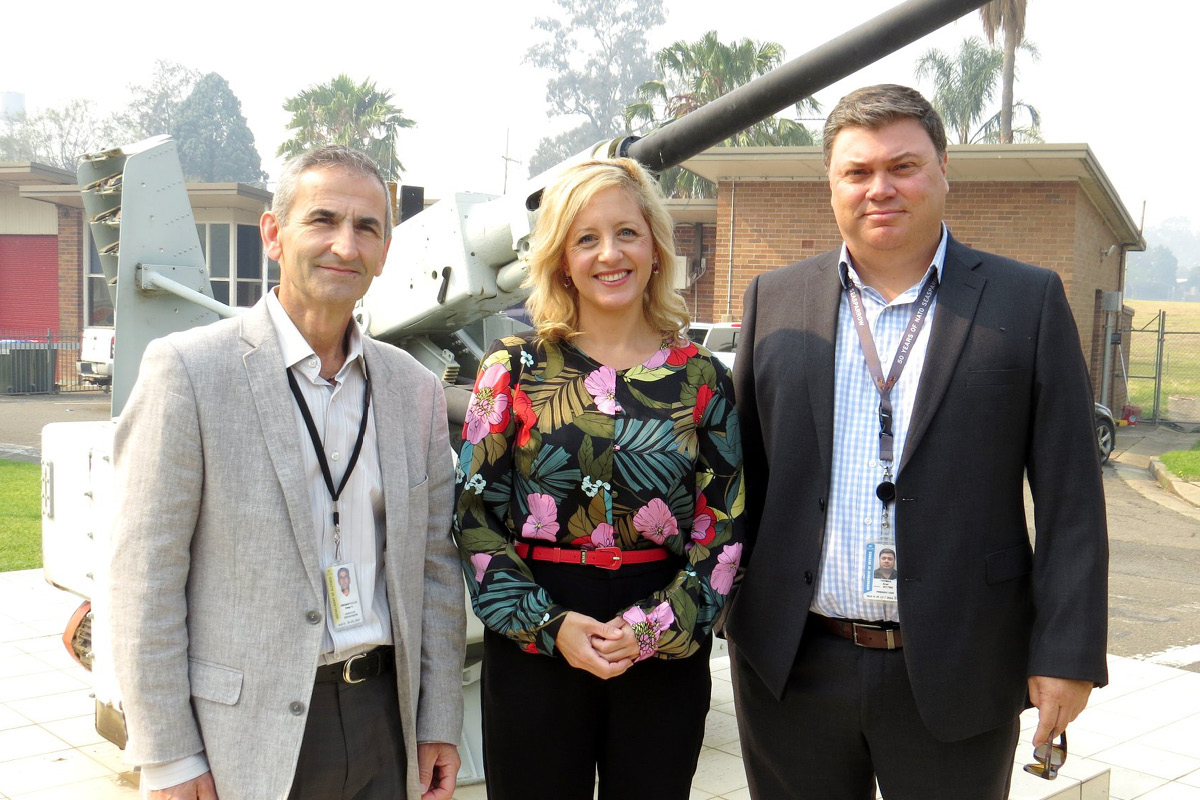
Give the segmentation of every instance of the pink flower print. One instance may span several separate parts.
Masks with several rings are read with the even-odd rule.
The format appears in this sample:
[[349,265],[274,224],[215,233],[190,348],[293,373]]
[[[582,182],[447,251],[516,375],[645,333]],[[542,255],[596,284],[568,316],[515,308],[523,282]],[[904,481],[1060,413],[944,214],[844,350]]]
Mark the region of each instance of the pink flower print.
[[634,526],[644,537],[661,545],[670,537],[678,534],[678,528],[677,521],[667,505],[660,498],[655,498],[636,512],[634,519]]
[[639,657],[634,661],[641,661],[654,655],[663,632],[667,630],[675,620],[674,614],[669,602],[663,601],[647,615],[640,607],[633,606],[621,615],[625,621],[629,623],[639,645]]
[[602,366],[585,377],[584,386],[593,397],[599,411],[611,415],[621,412],[622,408],[615,400],[616,372],[612,367]]
[[614,530],[612,525],[607,523],[598,524],[589,537],[592,548],[601,547],[609,548],[614,546]]
[[483,553],[476,553],[471,556],[470,560],[475,569],[474,576],[476,583],[481,583],[492,558],[491,554]]
[[732,587],[740,561],[743,546],[741,542],[725,546],[718,557],[718,564],[714,567],[710,579],[713,590],[722,595],[728,595]]
[[556,503],[550,495],[534,493],[527,497],[530,508],[530,514],[526,519],[522,528],[521,534],[524,538],[541,539],[554,541],[559,528]]
[[466,414],[466,421],[464,427],[464,437],[473,444],[478,444],[490,433],[501,432],[507,426],[511,401],[509,388],[510,374],[501,362],[487,368],[478,378]]
[[664,347],[660,349],[645,362],[642,366],[647,369],[655,369],[666,363],[671,353],[670,347]]

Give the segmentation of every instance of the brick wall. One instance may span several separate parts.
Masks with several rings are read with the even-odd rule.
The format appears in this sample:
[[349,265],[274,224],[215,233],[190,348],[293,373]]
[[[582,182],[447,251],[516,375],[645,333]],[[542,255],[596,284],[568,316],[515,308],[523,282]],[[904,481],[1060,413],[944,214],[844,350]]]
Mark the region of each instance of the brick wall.
[[[1118,257],[1099,258],[1099,252],[1117,240],[1095,207],[1074,182],[953,182],[947,198],[946,221],[955,237],[966,245],[1058,271],[1061,275],[1097,389],[1103,365],[1103,338],[1095,326],[1103,324],[1097,292],[1118,289]],[[715,265],[710,261],[712,276],[711,298],[700,297],[695,304],[700,308],[711,307],[714,321],[722,319],[729,298],[732,320],[741,318],[742,297],[754,275],[839,247],[841,241],[830,205],[830,192],[826,181],[722,181],[719,187],[715,234]],[[732,277],[730,281],[730,217],[732,208]],[[699,290],[708,291],[706,282]]]
[[[713,287],[715,268],[715,249],[716,227],[713,223],[678,223],[675,227],[675,245],[677,255],[688,257],[690,264],[697,258],[706,259],[706,272],[683,293],[692,321],[713,321]],[[701,234],[697,238],[697,228]]]
[[82,210],[58,205],[58,271],[59,327],[66,330],[79,330],[84,327],[83,310]]

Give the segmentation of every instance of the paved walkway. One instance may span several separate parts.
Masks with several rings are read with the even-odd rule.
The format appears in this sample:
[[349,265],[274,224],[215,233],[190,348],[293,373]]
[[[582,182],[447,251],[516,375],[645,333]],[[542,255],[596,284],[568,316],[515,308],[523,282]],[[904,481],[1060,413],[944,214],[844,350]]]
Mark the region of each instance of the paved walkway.
[[[88,674],[68,657],[61,642],[61,629],[79,599],[45,584],[40,569],[0,574],[0,800],[134,800],[136,776],[122,762],[120,752],[94,731]],[[1014,775],[1013,800],[1106,800],[1200,800],[1200,674],[1110,655],[1111,685],[1094,693],[1090,707],[1069,729],[1070,756],[1057,781],[1047,782],[1025,774],[1018,765],[1028,758],[1035,717],[1026,712]],[[738,745],[727,657],[712,660],[714,684],[703,752],[693,784],[692,800],[744,800],[749,797]],[[461,787],[457,800],[486,800],[482,785]]]

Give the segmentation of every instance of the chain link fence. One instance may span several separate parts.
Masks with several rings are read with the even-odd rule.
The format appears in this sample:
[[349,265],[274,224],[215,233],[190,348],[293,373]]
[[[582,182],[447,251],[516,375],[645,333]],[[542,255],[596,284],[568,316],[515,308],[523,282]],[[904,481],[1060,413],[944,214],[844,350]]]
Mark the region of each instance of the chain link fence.
[[24,330],[0,329],[0,394],[48,394],[86,390],[103,390],[107,388],[86,383],[81,379],[77,364],[80,346],[80,335],[79,331],[53,330],[30,331]]
[[1180,324],[1173,325],[1167,311],[1162,310],[1151,318],[1134,325],[1127,343],[1122,342],[1120,349],[1121,362],[1117,367],[1127,382],[1130,405],[1141,407],[1141,419],[1192,428],[1200,427],[1200,330],[1182,330],[1196,326],[1193,320],[1180,317]]

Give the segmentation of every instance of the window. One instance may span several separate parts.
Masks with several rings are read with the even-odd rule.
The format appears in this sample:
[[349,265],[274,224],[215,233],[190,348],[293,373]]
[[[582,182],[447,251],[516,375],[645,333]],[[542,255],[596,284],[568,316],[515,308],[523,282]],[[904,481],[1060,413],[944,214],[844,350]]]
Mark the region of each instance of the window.
[[114,322],[113,302],[103,274],[99,256],[94,242],[86,225],[85,225],[88,253],[85,283],[85,326],[112,326]]
[[[253,306],[261,297],[264,290],[263,269],[263,251],[257,225],[220,223],[198,223],[197,230],[205,256],[214,297],[220,302],[241,307]],[[267,288],[278,284],[276,269]]]

